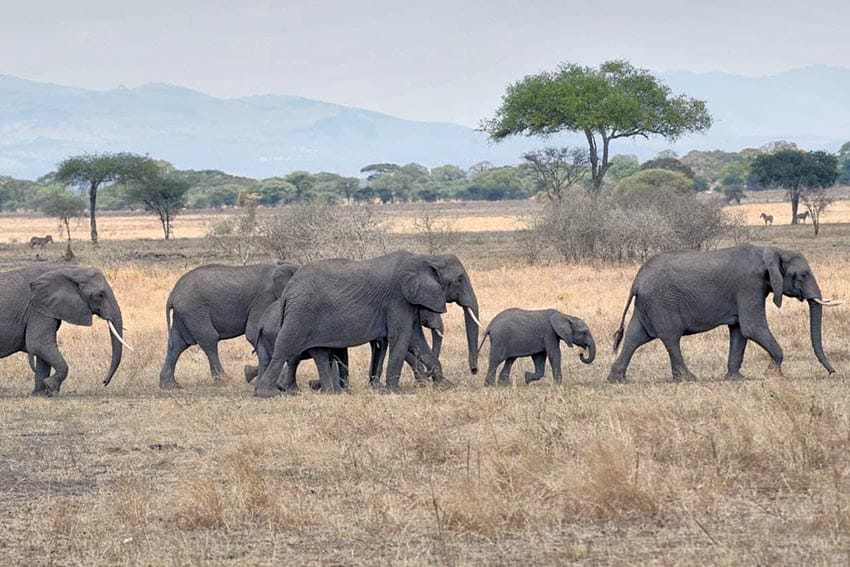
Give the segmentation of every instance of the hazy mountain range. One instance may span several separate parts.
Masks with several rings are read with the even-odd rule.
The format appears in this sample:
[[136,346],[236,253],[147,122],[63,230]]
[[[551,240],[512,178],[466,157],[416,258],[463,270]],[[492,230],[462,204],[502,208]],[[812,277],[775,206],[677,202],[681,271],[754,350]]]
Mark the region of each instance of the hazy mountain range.
[[[34,82],[0,74],[0,174],[32,179],[48,172],[64,157],[85,152],[130,151],[168,160],[180,169],[217,169],[258,178],[282,175],[298,169],[356,174],[363,165],[376,162],[419,163],[430,167],[450,163],[466,167],[484,159],[496,164],[518,163],[521,152],[548,143],[537,139],[518,138],[491,145],[485,135],[465,126],[405,120],[376,112],[291,96],[258,96],[221,100],[186,88],[161,84],[97,91]],[[850,68],[808,67],[769,77],[753,78],[717,73],[670,72],[659,75],[676,92],[707,100],[716,123],[709,133],[681,139],[671,147],[682,154],[692,149],[721,149],[733,151],[782,139],[796,142],[801,148],[835,150],[850,137]],[[643,160],[670,146],[662,140],[615,141],[613,153],[636,153]],[[582,138],[557,140],[557,143],[584,143]]]

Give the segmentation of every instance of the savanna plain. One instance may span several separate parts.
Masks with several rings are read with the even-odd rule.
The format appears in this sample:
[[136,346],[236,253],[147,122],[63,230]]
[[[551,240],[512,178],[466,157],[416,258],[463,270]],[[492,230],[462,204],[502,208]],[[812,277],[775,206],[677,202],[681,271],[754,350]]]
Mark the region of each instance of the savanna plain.
[[[127,341],[132,345],[110,387],[100,385],[110,354],[105,322],[89,328],[63,325],[58,340],[72,370],[59,397],[30,397],[33,378],[22,354],[0,360],[0,564],[413,564],[847,564],[850,558],[850,308],[846,305],[824,313],[824,347],[837,372],[828,376],[811,352],[806,305],[787,298],[781,310],[768,303],[770,326],[785,351],[784,377],[766,372],[768,355],[752,344],[746,354],[741,382],[724,380],[728,338],[725,328],[683,339],[683,351],[698,382],[672,383],[666,353],[657,340],[636,352],[625,385],[607,384],[612,342],[637,265],[569,264],[545,257],[529,265],[514,234],[525,205],[448,208],[457,230],[451,249],[464,261],[478,296],[484,325],[504,307],[555,308],[586,319],[599,345],[596,361],[588,367],[564,347],[564,385],[553,386],[549,369],[543,381],[526,386],[520,382],[531,361],[516,362],[513,387],[484,389],[488,344],[482,349],[478,376],[467,370],[461,310],[450,304],[441,361],[454,389],[415,387],[408,369],[402,377],[403,395],[380,395],[366,386],[368,347],[352,351],[352,393],[332,396],[309,392],[270,400],[255,399],[241,372],[253,357],[244,338],[223,342],[220,349],[229,379],[213,384],[204,355],[194,346],[178,362],[179,391],[159,391],[158,375],[166,347],[165,299],[181,273],[203,262],[227,260],[210,252],[193,217],[177,218],[177,241],[159,241],[153,217],[101,217],[104,242],[98,250],[75,241],[80,261],[103,269],[123,307]],[[743,205],[753,242],[803,250],[827,296],[850,299],[850,224],[841,224],[850,204],[840,201],[815,240],[810,226],[757,226],[760,205]],[[51,219],[3,217],[3,235],[22,233],[0,245],[0,261],[6,269],[62,254],[62,241],[33,252],[25,242],[32,234],[58,233]],[[417,249],[421,242],[406,229],[412,210],[385,212],[394,227],[389,247]],[[301,386],[316,374],[309,363],[298,373]],[[782,217],[789,216],[787,204],[770,203]]]

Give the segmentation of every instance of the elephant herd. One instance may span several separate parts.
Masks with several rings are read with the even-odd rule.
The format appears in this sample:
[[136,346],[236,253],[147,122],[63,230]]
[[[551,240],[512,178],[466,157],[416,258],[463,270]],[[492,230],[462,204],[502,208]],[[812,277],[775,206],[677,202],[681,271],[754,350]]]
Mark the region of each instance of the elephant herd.
[[[541,379],[548,358],[556,384],[561,382],[560,342],[583,349],[579,360],[590,365],[596,356],[596,343],[584,320],[552,310],[507,309],[494,317],[479,340],[479,303],[466,269],[455,255],[422,255],[401,251],[362,261],[333,259],[302,266],[288,262],[247,266],[204,265],[187,272],[176,283],[167,300],[168,346],[160,377],[160,388],[178,388],[174,370],[181,353],[195,343],[205,352],[214,380],[225,375],[218,353],[218,341],[245,335],[256,352],[258,365],[245,367],[246,380],[255,379],[254,394],[264,398],[298,390],[296,371],[301,360],[312,358],[320,376],[309,387],[331,393],[349,387],[348,348],[370,343],[369,385],[396,392],[403,364],[410,365],[417,380],[449,385],[439,360],[444,329],[440,316],[451,302],[463,309],[469,371],[478,371],[478,353],[489,336],[490,352],[485,385],[493,385],[500,365],[498,384],[509,384],[512,365],[519,357],[532,357],[535,372],[525,372],[525,383]],[[668,351],[673,380],[694,379],[681,354],[680,338],[726,325],[730,332],[727,377],[737,378],[750,339],[767,351],[776,367],[781,368],[783,352],[768,327],[764,305],[769,294],[778,308],[786,296],[809,302],[811,342],[816,356],[829,373],[834,372],[822,347],[822,307],[840,304],[824,297],[804,256],[797,251],[743,245],[709,252],[689,251],[658,254],[645,262],[636,275],[614,341],[614,349],[624,346],[610,369],[609,382],[625,382],[628,364],[637,348],[658,337]],[[0,357],[26,351],[35,377],[34,395],[55,395],[68,373],[68,366],[57,347],[56,334],[62,321],[91,326],[93,314],[108,321],[113,357],[103,384],[109,384],[121,361],[124,342],[122,312],[104,275],[94,268],[42,264],[0,274]],[[624,320],[633,301],[636,307],[627,328]],[[380,383],[386,359],[386,384]],[[431,344],[426,338],[424,328],[430,330]]]

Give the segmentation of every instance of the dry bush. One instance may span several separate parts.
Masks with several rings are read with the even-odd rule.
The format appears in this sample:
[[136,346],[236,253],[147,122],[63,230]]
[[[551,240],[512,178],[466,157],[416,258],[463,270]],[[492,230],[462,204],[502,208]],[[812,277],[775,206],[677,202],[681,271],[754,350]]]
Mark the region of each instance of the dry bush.
[[452,246],[457,240],[456,221],[429,209],[424,209],[422,213],[413,219],[413,228],[423,249],[424,253],[432,255],[449,252]]
[[727,215],[720,200],[702,200],[693,195],[668,195],[663,199],[652,198],[619,200],[612,194],[592,195],[574,190],[565,201],[551,202],[538,214],[530,217],[526,232],[519,233],[525,248],[531,250],[530,255],[536,258],[543,247],[553,247],[563,259],[571,261],[600,260],[617,262],[643,260],[654,253],[682,249],[705,249],[716,247],[721,240],[732,237],[738,240],[744,235],[739,228],[743,222],[740,218]]
[[359,260],[386,253],[388,232],[381,222],[373,216],[368,208],[361,206],[337,206],[318,203],[310,203],[287,207],[259,220],[257,243],[263,250],[279,260],[290,260],[307,263],[329,258],[343,258]]

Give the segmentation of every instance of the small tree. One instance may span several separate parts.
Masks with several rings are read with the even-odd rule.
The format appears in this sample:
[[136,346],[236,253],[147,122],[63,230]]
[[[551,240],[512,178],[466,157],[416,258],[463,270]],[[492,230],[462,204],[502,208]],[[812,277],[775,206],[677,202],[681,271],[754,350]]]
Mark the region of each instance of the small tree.
[[72,185],[87,189],[89,193],[89,205],[91,240],[94,245],[98,246],[98,239],[96,219],[96,205],[98,189],[105,184],[117,182],[143,181],[159,174],[160,167],[151,158],[130,153],[105,153],[97,155],[84,154],[68,158],[59,164],[55,176],[56,181],[66,185]]
[[571,187],[587,175],[589,167],[588,152],[580,148],[560,147],[562,148],[550,147],[540,150],[527,152],[522,155],[526,169],[535,180],[539,188],[545,190],[550,199],[561,201],[564,191]]
[[172,222],[174,218],[186,205],[188,191],[191,185],[187,182],[176,178],[157,176],[130,185],[127,190],[127,197],[130,202],[142,204],[145,210],[158,215],[164,232],[165,241],[172,237]]
[[829,194],[828,189],[821,187],[816,187],[802,192],[801,197],[806,208],[810,215],[815,236],[817,239],[822,218],[827,209],[834,201],[833,197]]
[[751,164],[751,171],[763,186],[777,186],[786,189],[790,198],[792,207],[791,224],[797,224],[797,218],[799,202],[802,191],[830,187],[834,184],[838,176],[837,160],[836,156],[822,151],[806,152],[795,149],[783,149],[771,154],[764,154],[757,157]]
[[481,128],[497,141],[516,134],[547,136],[567,131],[584,134],[587,139],[591,172],[591,191],[599,192],[604,176],[609,167],[609,146],[611,141],[620,138],[659,136],[671,141],[687,133],[704,131],[710,127],[711,119],[704,101],[673,95],[670,89],[646,70],[635,68],[626,60],[605,61],[598,69],[567,63],[563,64],[555,71],[529,76],[509,86],[494,117],[482,123]]
[[426,209],[418,216],[414,218],[413,226],[425,247],[427,254],[434,255],[440,253],[445,253],[457,237],[454,227],[455,225],[453,220],[442,216],[435,212]]
[[76,218],[82,218],[85,213],[85,202],[80,196],[73,194],[63,189],[50,193],[42,206],[42,212],[47,215],[58,219],[63,227],[67,236],[66,250],[64,255],[64,259],[70,261],[75,257],[71,247],[71,235],[70,220]]

